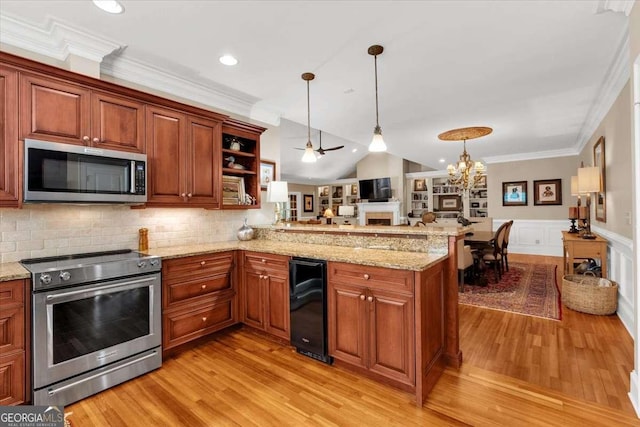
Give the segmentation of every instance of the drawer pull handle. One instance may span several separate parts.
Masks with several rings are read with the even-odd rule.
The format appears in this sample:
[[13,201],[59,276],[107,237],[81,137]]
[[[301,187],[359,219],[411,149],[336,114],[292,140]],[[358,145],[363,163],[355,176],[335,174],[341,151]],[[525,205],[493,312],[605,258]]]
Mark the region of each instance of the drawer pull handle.
[[202,321],[205,322],[206,322],[207,318],[208,317],[202,317]]
[[206,263],[206,261],[201,261],[200,264],[202,266],[204,266]]
[[367,301],[370,302],[374,301],[373,300],[373,298],[374,297],[371,296],[367,297]]
[[202,290],[206,289],[207,285],[202,284],[204,285],[201,286],[201,289],[204,289]]
[[363,300],[365,300],[365,295],[360,295],[360,299]]
[[370,277],[369,274],[364,274],[364,276],[363,276],[365,280],[369,280]]

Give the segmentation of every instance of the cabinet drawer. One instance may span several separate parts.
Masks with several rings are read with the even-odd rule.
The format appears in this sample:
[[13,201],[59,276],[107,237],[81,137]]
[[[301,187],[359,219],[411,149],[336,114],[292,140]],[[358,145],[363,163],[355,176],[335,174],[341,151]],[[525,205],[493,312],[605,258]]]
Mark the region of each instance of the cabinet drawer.
[[13,351],[24,350],[24,344],[25,340],[24,333],[25,330],[24,307],[19,306],[9,308],[1,307],[0,314],[0,355],[6,355]]
[[289,257],[287,256],[249,252],[246,252],[244,256],[244,267],[249,270],[256,271],[261,271],[268,270],[280,272],[288,272],[289,266],[288,267]]
[[231,297],[219,301],[214,304],[191,307],[184,310],[165,313],[163,316],[163,346],[165,350],[206,335],[237,323],[237,319],[235,303],[235,298]]
[[187,281],[165,281],[163,288],[163,308],[169,308],[182,302],[191,303],[201,299],[210,298],[223,291],[227,291],[232,292],[232,282],[230,273],[223,273]]
[[25,287],[26,285],[24,280],[11,280],[13,281],[0,282],[0,309],[11,305],[23,305],[24,301]]
[[414,276],[412,271],[400,270],[343,263],[329,262],[328,267],[329,272],[328,277],[330,282],[337,282],[350,285],[359,285],[371,288],[384,289],[399,291],[413,292],[414,288]]
[[597,258],[602,259],[606,252],[603,253],[602,250],[606,251],[606,246],[594,245],[586,245],[574,244],[572,248],[574,253],[570,254],[575,258]]
[[230,273],[234,264],[234,252],[223,252],[221,253],[207,254],[163,261],[162,272],[164,280],[173,280],[177,278],[202,277],[206,275],[225,273]]

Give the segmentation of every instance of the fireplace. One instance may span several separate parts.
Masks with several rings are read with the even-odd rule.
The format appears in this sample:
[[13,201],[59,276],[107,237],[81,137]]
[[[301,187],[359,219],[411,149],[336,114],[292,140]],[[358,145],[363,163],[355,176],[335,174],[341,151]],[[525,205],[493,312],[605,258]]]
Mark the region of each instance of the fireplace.
[[365,216],[365,225],[385,225],[390,226],[393,222],[393,213],[389,212],[367,212]]
[[399,200],[394,202],[382,202],[360,203],[357,204],[359,216],[358,221],[359,225],[400,225],[400,204]]

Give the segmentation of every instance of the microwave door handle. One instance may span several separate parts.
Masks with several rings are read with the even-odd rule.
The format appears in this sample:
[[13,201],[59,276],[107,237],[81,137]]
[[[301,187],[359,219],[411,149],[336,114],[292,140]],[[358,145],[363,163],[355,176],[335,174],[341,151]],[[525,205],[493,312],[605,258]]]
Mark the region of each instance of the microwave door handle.
[[130,192],[131,194],[135,194],[135,161],[132,160],[130,163],[131,163],[130,170]]

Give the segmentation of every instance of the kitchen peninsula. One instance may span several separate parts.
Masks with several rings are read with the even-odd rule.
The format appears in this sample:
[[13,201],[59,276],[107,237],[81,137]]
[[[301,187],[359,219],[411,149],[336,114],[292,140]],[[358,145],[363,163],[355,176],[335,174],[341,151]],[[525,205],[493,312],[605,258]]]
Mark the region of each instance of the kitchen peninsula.
[[[181,349],[178,345],[237,323],[242,323],[287,340],[289,303],[288,260],[292,255],[328,260],[328,319],[329,351],[336,363],[364,375],[414,394],[420,406],[446,366],[460,367],[462,359],[458,339],[457,277],[456,249],[465,229],[455,227],[357,226],[293,225],[283,227],[255,226],[256,239],[248,242],[227,242],[179,247],[151,248],[148,253],[162,257],[163,267],[163,348]],[[19,274],[19,263],[0,265],[0,281],[27,279],[28,273]],[[256,287],[248,288],[248,284],[260,286],[261,297],[256,299]],[[174,298],[165,307],[164,298]],[[254,300],[264,305],[255,309]]]

